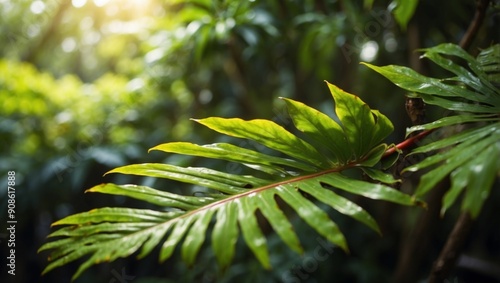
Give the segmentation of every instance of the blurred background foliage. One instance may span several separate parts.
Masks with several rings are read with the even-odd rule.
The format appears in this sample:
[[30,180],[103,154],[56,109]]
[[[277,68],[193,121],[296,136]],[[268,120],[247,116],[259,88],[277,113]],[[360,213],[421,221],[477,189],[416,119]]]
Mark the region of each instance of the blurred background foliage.
[[[400,141],[410,123],[404,109],[404,97],[401,91],[358,63],[363,60],[377,65],[396,64],[409,66],[423,73],[435,73],[431,66],[420,60],[414,50],[447,42],[457,43],[465,32],[475,9],[473,0],[443,1],[420,0],[408,24],[398,25],[391,12],[399,1],[283,0],[270,1],[190,0],[0,0],[0,160],[1,184],[6,184],[7,171],[16,170],[16,220],[16,282],[68,282],[77,264],[65,266],[40,278],[39,274],[46,262],[45,255],[36,253],[49,231],[52,222],[70,214],[103,206],[124,205],[143,208],[142,203],[115,197],[84,195],[84,190],[102,182],[146,184],[175,191],[180,189],[172,183],[122,176],[102,176],[107,170],[126,164],[148,162],[196,162],[156,153],[146,154],[149,148],[168,141],[217,142],[219,137],[188,120],[211,116],[271,119],[285,126],[291,125],[277,96],[290,97],[331,114],[333,110],[324,79],[358,95],[373,108],[379,109],[394,122],[396,130],[390,142]],[[260,282],[387,282],[395,266],[399,233],[411,222],[375,211],[388,227],[383,239],[343,218],[339,222],[343,230],[353,240],[351,256],[336,250],[321,263],[314,259],[314,249],[321,247],[314,233],[295,220],[308,253],[301,257],[291,253],[270,234],[274,265],[273,271],[263,271],[246,248],[239,249],[235,265],[225,274],[218,272],[209,249],[203,251],[196,267],[189,269],[175,258],[160,266],[153,255],[139,262],[132,258],[101,265],[84,274],[77,282],[118,282],[125,277],[134,282]],[[473,53],[499,40],[499,2],[494,0],[471,51]],[[1,185],[1,220],[6,214],[6,185]],[[494,236],[498,244],[500,232],[484,224]],[[2,256],[5,248],[5,230],[0,233]],[[424,276],[431,262],[426,261],[418,276]],[[1,281],[12,280],[2,271]],[[439,250],[429,251],[429,261]],[[204,166],[224,166],[216,163]]]

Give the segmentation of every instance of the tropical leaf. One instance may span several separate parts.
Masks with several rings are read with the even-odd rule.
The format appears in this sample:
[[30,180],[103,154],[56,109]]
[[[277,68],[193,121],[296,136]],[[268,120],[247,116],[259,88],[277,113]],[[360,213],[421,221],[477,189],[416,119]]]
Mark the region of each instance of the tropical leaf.
[[[482,71],[485,76],[486,74],[486,81],[489,81],[497,86],[500,85],[500,44],[496,44],[480,52],[477,58],[478,67],[477,65],[478,70]],[[498,87],[497,92],[498,94]]]
[[413,126],[407,129],[407,135],[408,135],[417,131],[426,130],[431,130],[449,126],[467,123],[488,122],[499,120],[498,119],[497,115],[492,114],[478,115],[462,114],[464,115],[460,115],[445,117],[430,123],[422,125]]
[[414,14],[417,6],[418,4],[418,0],[409,0],[405,1],[401,0],[395,0],[391,3],[390,8],[392,5],[393,9],[392,12],[396,21],[403,30],[406,30],[408,23]]
[[[463,211],[469,211],[474,218],[478,216],[484,202],[488,197],[495,179],[500,172],[500,90],[494,85],[498,85],[498,79],[500,44],[481,51],[476,60],[457,45],[445,44],[424,50],[423,58],[427,58],[457,76],[444,79],[429,78],[417,73],[411,69],[399,66],[378,67],[368,64],[364,64],[381,74],[403,89],[413,92],[411,96],[422,98],[426,103],[436,105],[449,110],[460,111],[454,115],[443,118],[428,124],[411,127],[407,130],[408,134],[423,130],[443,129],[439,140],[422,145],[414,150],[411,154],[439,152],[424,159],[420,162],[403,169],[412,172],[426,169],[415,192],[415,197],[421,197],[434,188],[436,184],[449,176],[452,185],[443,198],[442,213],[451,207],[462,193],[463,195],[461,207]],[[466,68],[457,61],[466,62]]]
[[[218,263],[223,269],[230,264],[235,254],[235,244],[240,234],[263,267],[270,268],[271,262],[265,236],[258,223],[257,212],[265,218],[276,233],[289,248],[301,254],[303,249],[288,217],[281,209],[277,199],[281,200],[294,210],[300,218],[330,242],[348,252],[347,240],[337,224],[318,205],[323,203],[335,210],[360,222],[380,234],[379,228],[372,216],[359,205],[341,195],[347,193],[407,205],[422,205],[419,201],[390,187],[398,180],[376,168],[388,147],[381,142],[394,130],[391,122],[379,112],[371,109],[357,97],[328,83],[335,103],[335,112],[339,122],[316,110],[292,99],[283,99],[288,107],[291,118],[302,137],[297,136],[271,121],[215,118],[200,119],[195,121],[223,134],[255,141],[275,152],[271,155],[225,143],[200,145],[184,142],[166,143],[150,149],[169,153],[189,155],[223,160],[247,166],[259,174],[249,175],[238,175],[207,168],[191,167],[152,163],[123,166],[108,172],[170,179],[207,188],[206,193],[197,196],[176,194],[144,186],[130,185],[102,184],[85,191],[130,197],[158,206],[159,210],[120,208],[101,208],[69,216],[52,224],[60,228],[48,236],[56,239],[41,246],[40,251],[51,250],[50,262],[43,273],[79,259],[86,257],[72,278],[75,279],[92,265],[138,253],[139,258],[146,256],[156,247],[160,246],[160,262],[171,257],[176,247],[180,245],[182,259],[190,266],[194,263],[212,223],[212,248]],[[378,183],[357,180],[342,174],[343,170],[357,167]]]

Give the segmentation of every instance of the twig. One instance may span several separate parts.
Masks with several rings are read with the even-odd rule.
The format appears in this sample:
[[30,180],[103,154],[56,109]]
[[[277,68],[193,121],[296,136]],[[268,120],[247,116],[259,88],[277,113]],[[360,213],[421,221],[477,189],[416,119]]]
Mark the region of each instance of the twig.
[[445,194],[447,189],[450,185],[449,179],[442,179],[428,195],[425,200],[427,204],[427,210],[421,212],[413,229],[407,233],[404,233],[403,239],[396,268],[391,280],[392,283],[413,282],[418,275],[418,271],[422,268],[423,260],[427,255],[435,234],[439,227],[442,226],[442,219],[439,217],[441,208],[441,201]]
[[478,31],[482,24],[484,20],[486,12],[490,2],[490,0],[476,0],[476,11],[474,17],[469,26],[466,32],[462,38],[459,44],[464,50],[468,50],[473,40],[476,36]]
[[467,212],[462,212],[457,221],[452,231],[449,236],[447,241],[436,262],[435,262],[429,278],[429,283],[434,283],[443,282],[447,277],[453,267],[454,267],[464,243],[470,230],[473,221],[470,214]]

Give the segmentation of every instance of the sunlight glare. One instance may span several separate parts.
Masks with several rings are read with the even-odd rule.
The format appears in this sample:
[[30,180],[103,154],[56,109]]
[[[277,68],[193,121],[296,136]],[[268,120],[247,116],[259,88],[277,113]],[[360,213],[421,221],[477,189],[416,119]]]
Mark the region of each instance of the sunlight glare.
[[[92,0],[95,6],[99,8],[105,8],[106,16],[113,17],[119,14],[127,13],[135,15],[136,18],[147,16],[151,12],[149,11],[151,4],[152,0]],[[71,0],[74,1],[88,1],[86,0]]]
[[378,52],[379,47],[377,43],[374,41],[368,41],[362,46],[362,50],[360,56],[361,60],[368,62],[370,62],[374,60]]
[[98,7],[102,7],[106,5],[108,3],[109,3],[110,0],[93,0],[94,4]]
[[30,7],[31,12],[35,14],[40,14],[45,10],[45,6],[44,2],[43,2],[39,0],[32,2],[32,3]]
[[[149,4],[147,0],[122,0],[118,1],[106,0],[93,0],[94,4],[98,7],[102,7],[105,6],[111,2],[114,2],[127,9],[131,9],[140,8],[144,6]],[[75,0],[78,1],[87,1],[85,0]]]
[[80,8],[82,7],[86,4],[87,0],[72,0],[72,5],[76,8]]
[[61,44],[61,47],[64,52],[67,53],[73,52],[76,48],[77,47],[77,43],[74,37],[66,37]]

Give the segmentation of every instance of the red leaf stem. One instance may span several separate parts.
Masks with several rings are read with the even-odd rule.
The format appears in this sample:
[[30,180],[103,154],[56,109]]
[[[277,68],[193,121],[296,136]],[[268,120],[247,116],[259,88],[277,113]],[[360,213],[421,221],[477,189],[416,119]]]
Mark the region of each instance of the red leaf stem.
[[416,142],[422,139],[434,131],[434,129],[430,129],[422,132],[418,134],[407,139],[393,147],[389,148],[384,154],[382,158],[384,158],[392,154],[398,150],[402,150],[412,145]]

